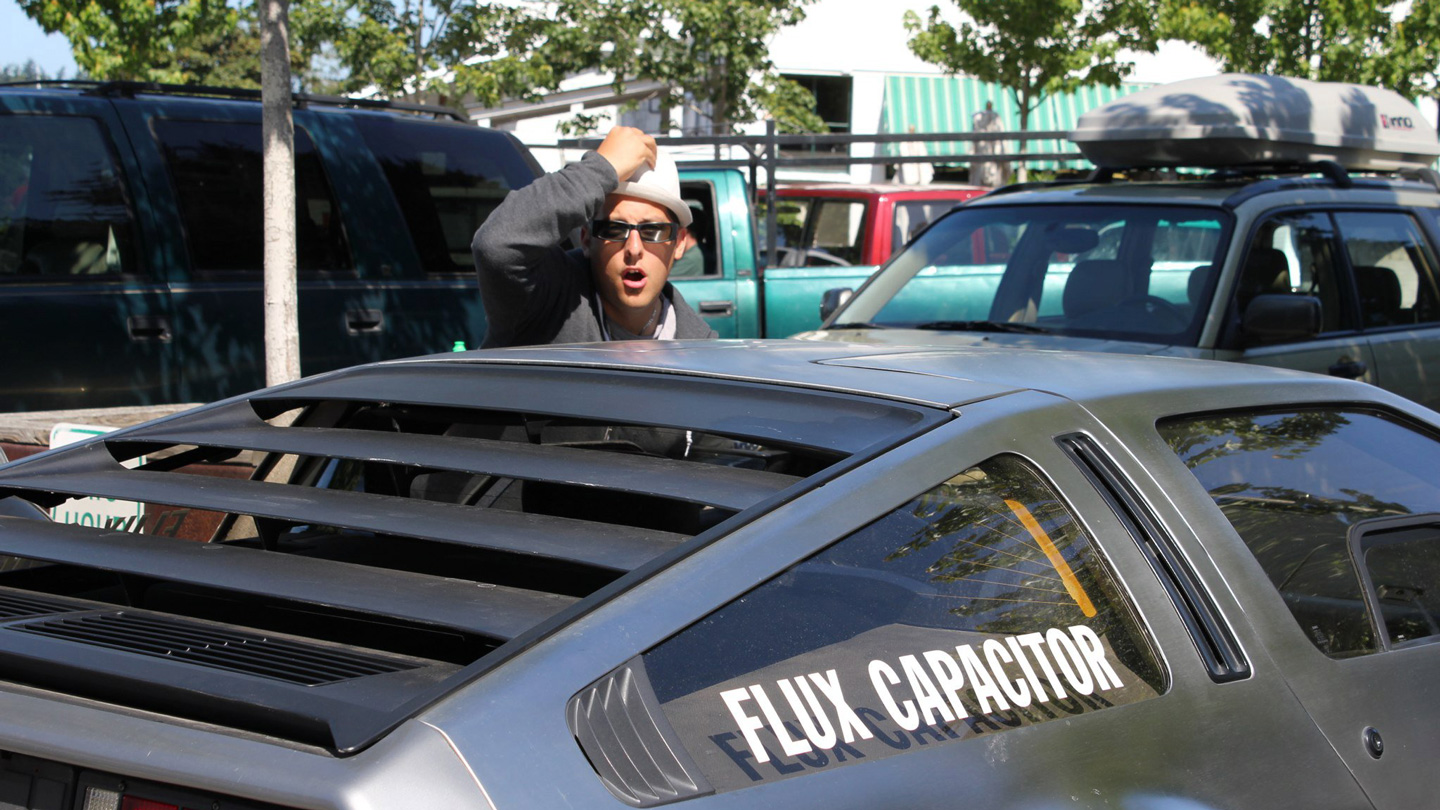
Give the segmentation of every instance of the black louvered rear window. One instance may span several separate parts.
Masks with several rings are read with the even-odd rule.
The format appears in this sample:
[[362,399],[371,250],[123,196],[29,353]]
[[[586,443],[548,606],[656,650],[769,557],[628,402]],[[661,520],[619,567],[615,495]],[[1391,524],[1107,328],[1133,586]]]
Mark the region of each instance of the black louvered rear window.
[[[371,743],[389,727],[599,602],[596,593],[613,594],[776,507],[951,418],[944,409],[847,393],[651,371],[446,359],[389,363],[318,376],[103,436],[0,468],[0,497],[18,496],[47,509],[83,495],[143,504],[144,517],[110,529],[0,517],[0,557],[25,561],[25,568],[0,571],[0,651],[0,680],[10,679],[350,751]],[[50,597],[85,601],[68,616],[43,618]],[[211,475],[218,464],[253,468],[249,475]],[[196,679],[192,665],[210,668],[209,677]],[[128,672],[118,679],[99,658]]]

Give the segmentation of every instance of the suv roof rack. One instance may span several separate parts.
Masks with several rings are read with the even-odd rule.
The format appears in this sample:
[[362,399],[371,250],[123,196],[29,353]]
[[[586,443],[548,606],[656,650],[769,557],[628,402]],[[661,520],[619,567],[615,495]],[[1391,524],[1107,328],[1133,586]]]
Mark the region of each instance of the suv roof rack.
[[[86,95],[132,98],[141,93],[152,94],[216,97],[260,101],[260,90],[199,85],[184,85],[126,80],[108,81],[62,79],[3,83],[0,87],[13,86],[59,86],[84,87]],[[340,96],[299,93],[291,93],[292,100],[296,107],[318,105],[428,114],[437,117],[445,117],[464,123],[470,123],[469,119],[455,110],[445,106],[386,100],[362,99]]]
[[[1289,189],[1333,187],[1343,189],[1356,187],[1395,188],[1395,181],[1377,177],[1356,177],[1337,162],[1329,160],[1307,162],[1280,162],[1248,164],[1215,170],[1202,180],[1209,182],[1249,181],[1224,200],[1223,205],[1231,209],[1258,195]],[[1019,183],[994,189],[984,196],[991,197],[1021,191],[1093,184],[1109,184],[1117,181],[1120,174],[1129,171],[1153,171],[1156,167],[1135,167],[1101,166],[1082,178]],[[1365,174],[1388,174],[1412,185],[1418,190],[1440,191],[1440,173],[1431,168],[1407,168],[1391,172],[1369,172]]]

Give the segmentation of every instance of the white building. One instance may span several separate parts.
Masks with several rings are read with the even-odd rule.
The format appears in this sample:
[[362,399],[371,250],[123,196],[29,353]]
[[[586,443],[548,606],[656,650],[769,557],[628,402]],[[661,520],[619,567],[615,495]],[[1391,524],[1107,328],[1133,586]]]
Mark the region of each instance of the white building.
[[[990,100],[1010,129],[1018,128],[1018,116],[1008,92],[967,79],[946,77],[939,68],[919,60],[910,51],[902,19],[907,9],[924,18],[936,0],[898,0],[882,4],[867,0],[821,0],[808,7],[805,21],[776,34],[769,53],[779,72],[805,85],[817,97],[818,111],[834,132],[857,134],[968,131],[972,115]],[[538,103],[510,102],[496,108],[474,107],[469,111],[478,124],[509,130],[531,148],[548,171],[578,157],[578,151],[553,148],[561,135],[557,127],[579,113],[602,116],[601,133],[616,122],[660,132],[659,106],[645,101],[658,87],[652,83],[633,82],[618,97],[612,89],[609,76],[591,73],[569,77],[559,90]],[[1214,63],[1184,47],[1170,42],[1160,55],[1138,55],[1133,88],[1216,73]],[[1075,115],[1130,89],[1095,88],[1074,99],[1057,99],[1031,116],[1030,130],[1069,129]],[[856,167],[780,173],[783,179],[820,178],[862,182],[883,178],[885,167]],[[707,122],[691,110],[672,112],[671,133],[709,134]],[[1061,143],[1037,142],[1026,148],[1031,152],[1061,151]],[[953,144],[928,146],[931,154],[952,154],[963,146]],[[872,156],[875,145],[857,144],[850,147],[852,156]],[[620,103],[640,101],[639,109],[620,113]],[[711,147],[689,149],[697,156],[714,157]],[[764,134],[763,123],[746,128],[749,134]],[[885,154],[896,154],[893,144]]]

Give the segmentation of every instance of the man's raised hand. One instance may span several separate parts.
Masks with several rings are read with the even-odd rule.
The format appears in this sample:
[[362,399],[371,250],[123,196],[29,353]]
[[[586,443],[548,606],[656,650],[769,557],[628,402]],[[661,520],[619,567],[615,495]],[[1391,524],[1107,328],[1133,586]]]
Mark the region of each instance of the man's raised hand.
[[655,139],[637,128],[618,126],[611,129],[596,152],[611,163],[620,182],[626,182],[642,165],[654,167],[658,155]]

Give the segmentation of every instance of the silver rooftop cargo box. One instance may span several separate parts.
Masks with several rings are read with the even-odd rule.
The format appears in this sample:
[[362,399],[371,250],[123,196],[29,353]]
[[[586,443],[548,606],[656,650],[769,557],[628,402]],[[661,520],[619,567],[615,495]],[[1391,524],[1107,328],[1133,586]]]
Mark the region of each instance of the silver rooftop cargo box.
[[1330,160],[1356,171],[1389,171],[1430,166],[1440,154],[1436,131],[1421,115],[1416,106],[1391,90],[1351,84],[1319,82],[1272,76],[1227,74],[1157,86],[1125,97],[1082,115],[1070,138],[1089,160],[1101,167],[1228,167],[1252,164],[1297,163]]

